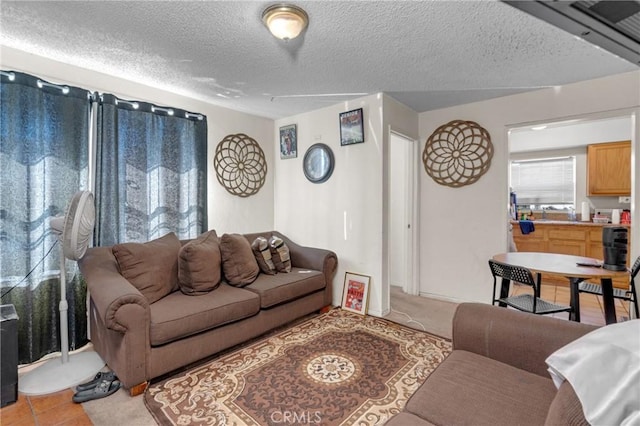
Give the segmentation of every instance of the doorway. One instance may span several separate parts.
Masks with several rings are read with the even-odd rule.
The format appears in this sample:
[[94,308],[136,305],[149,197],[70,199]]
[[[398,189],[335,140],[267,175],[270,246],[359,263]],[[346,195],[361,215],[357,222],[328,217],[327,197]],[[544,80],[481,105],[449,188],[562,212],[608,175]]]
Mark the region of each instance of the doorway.
[[[557,206],[546,206],[542,203],[527,202],[525,197],[525,211],[529,210],[537,218],[570,222],[576,220],[583,222],[591,222],[589,217],[595,213],[611,218],[613,210],[631,210],[633,216],[638,193],[638,168],[634,166],[633,157],[637,158],[640,139],[640,131],[637,124],[639,110],[616,110],[571,117],[554,121],[519,124],[507,129],[509,166],[511,170],[511,161],[532,163],[552,157],[573,156],[573,203],[565,211]],[[588,169],[587,146],[593,144],[600,144],[631,140],[631,196],[607,195],[590,195],[588,188]],[[592,253],[601,249],[600,244],[583,246],[575,240],[553,245],[538,241],[525,241],[521,237],[517,244],[522,251],[546,251],[586,256],[601,259],[601,250],[597,255]],[[640,231],[633,217],[629,229],[630,254],[628,262],[632,263],[639,254]],[[633,311],[626,303],[625,310],[630,318]],[[516,194],[520,205],[520,194]],[[512,177],[509,169],[509,183]]]
[[390,286],[400,287],[406,294],[418,295],[419,291],[417,267],[418,263],[417,243],[418,239],[417,189],[418,183],[417,172],[418,145],[416,141],[394,131],[390,131],[389,158],[389,180],[388,185],[389,195],[387,248],[388,258],[388,281]]

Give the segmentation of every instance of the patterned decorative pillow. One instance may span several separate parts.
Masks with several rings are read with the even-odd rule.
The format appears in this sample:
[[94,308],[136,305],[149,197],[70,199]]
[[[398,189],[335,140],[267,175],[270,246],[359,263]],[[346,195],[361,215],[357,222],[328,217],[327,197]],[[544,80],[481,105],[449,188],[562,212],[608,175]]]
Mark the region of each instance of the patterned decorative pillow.
[[184,294],[191,295],[199,295],[206,294],[215,289],[221,284],[221,255],[218,242],[218,238],[215,229],[202,234],[196,239],[189,242],[180,249],[179,256],[179,263],[178,276],[180,289]]
[[178,288],[178,254],[181,248],[181,244],[175,233],[169,233],[162,237],[145,243],[129,243],[117,244],[112,247],[112,252],[117,262],[120,273],[125,278],[145,296],[150,303],[157,301]]
[[270,249],[269,244],[266,238],[262,237],[257,237],[251,245],[251,247],[257,262],[262,272],[267,274],[272,275],[276,274],[276,268],[273,261]]
[[227,282],[231,285],[241,287],[252,283],[257,277],[260,271],[259,267],[248,240],[243,236],[239,234],[224,234],[220,239],[219,243],[222,261],[222,269]]
[[283,272],[287,273],[291,271],[290,251],[288,247],[284,241],[280,238],[276,236],[272,236],[269,241],[269,245],[273,262],[278,272]]

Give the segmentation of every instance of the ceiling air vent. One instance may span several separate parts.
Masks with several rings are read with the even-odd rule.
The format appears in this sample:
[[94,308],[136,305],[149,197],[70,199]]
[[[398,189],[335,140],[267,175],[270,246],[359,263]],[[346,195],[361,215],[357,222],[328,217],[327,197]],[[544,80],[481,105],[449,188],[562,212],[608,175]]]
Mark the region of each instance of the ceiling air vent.
[[640,1],[508,1],[504,2],[531,15],[560,28],[635,64],[640,66]]

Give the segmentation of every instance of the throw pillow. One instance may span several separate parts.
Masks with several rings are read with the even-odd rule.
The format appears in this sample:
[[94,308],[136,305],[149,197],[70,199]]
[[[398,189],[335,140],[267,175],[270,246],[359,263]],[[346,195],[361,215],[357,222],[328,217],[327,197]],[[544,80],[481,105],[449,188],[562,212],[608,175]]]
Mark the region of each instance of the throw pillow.
[[222,269],[227,282],[231,285],[236,286],[244,286],[253,282],[258,276],[260,269],[254,255],[248,240],[243,236],[239,234],[224,234],[220,239],[220,248],[222,263]]
[[290,251],[288,247],[284,241],[280,238],[276,236],[272,236],[269,241],[269,244],[273,261],[278,272],[285,272],[287,273],[291,271]]
[[191,295],[200,295],[205,294],[215,289],[220,285],[221,279],[221,255],[218,242],[218,238],[215,229],[202,234],[198,238],[187,243],[180,249],[178,263],[179,261],[178,277],[180,289],[184,294]]
[[169,233],[162,237],[146,243],[129,243],[117,244],[112,247],[113,254],[116,259],[120,273],[125,278],[145,296],[150,304],[171,293],[178,285],[178,256],[181,246],[180,241],[174,233]]
[[267,274],[272,275],[276,274],[276,268],[273,261],[270,249],[269,244],[266,238],[262,237],[257,237],[251,245],[251,247],[257,262],[262,272]]

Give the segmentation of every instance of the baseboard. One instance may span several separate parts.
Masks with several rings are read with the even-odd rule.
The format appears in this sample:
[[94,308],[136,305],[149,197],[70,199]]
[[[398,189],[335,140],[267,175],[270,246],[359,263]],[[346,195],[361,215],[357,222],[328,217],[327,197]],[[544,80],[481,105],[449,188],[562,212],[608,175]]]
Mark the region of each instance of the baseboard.
[[420,292],[419,296],[447,302],[459,304],[469,302],[469,300],[466,300],[450,297],[424,292]]

